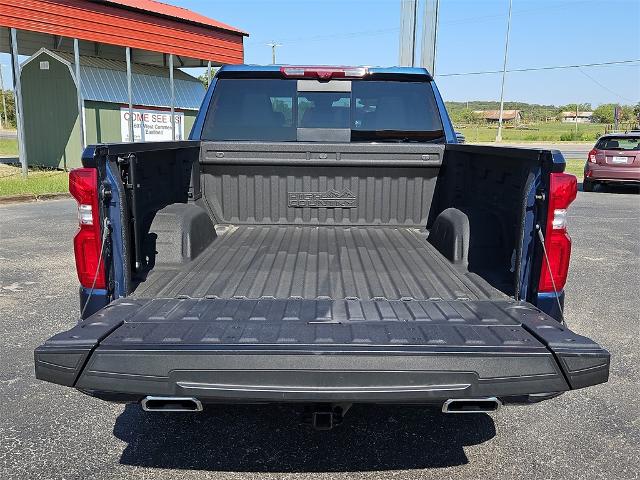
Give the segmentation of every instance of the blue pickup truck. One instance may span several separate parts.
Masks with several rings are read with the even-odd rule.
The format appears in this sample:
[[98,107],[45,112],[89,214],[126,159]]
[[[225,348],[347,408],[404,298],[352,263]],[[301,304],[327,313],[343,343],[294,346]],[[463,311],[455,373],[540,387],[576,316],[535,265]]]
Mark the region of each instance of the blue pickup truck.
[[140,404],[147,411],[199,411],[210,404],[284,402],[304,404],[315,428],[332,428],[352,403],[408,403],[436,407],[447,413],[488,412],[507,404],[529,404],[608,380],[610,354],[593,341],[569,330],[561,318],[571,248],[565,215],[577,192],[576,177],[563,173],[565,162],[558,151],[460,145],[433,79],[424,68],[398,68],[283,66],[227,66],[220,68],[207,93],[188,141],[95,145],[84,151],[82,168],[70,172],[70,191],[78,203],[79,230],[73,243],[80,286],[81,322],[35,349],[36,377],[109,401]]

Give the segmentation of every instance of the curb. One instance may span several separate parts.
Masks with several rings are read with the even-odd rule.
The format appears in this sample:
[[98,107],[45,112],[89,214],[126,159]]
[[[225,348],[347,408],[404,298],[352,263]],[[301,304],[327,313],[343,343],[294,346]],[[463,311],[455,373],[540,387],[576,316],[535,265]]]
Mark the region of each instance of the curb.
[[67,192],[63,192],[61,193],[51,193],[36,195],[30,194],[16,195],[10,196],[0,197],[0,205],[12,204],[19,203],[25,203],[41,201],[58,200],[58,199],[71,198],[71,195]]

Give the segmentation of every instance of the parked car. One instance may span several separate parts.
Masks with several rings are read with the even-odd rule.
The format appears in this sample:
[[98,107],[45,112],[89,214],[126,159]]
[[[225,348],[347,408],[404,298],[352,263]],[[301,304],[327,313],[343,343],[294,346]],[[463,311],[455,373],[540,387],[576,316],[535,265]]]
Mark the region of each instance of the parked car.
[[82,167],[70,173],[70,191],[78,203],[80,229],[74,240],[83,321],[48,340],[35,351],[36,377],[109,401],[139,403],[145,411],[200,411],[204,404],[286,402],[306,404],[315,428],[330,428],[340,422],[350,403],[387,403],[432,405],[448,413],[488,412],[508,403],[529,404],[608,380],[609,353],[592,340],[574,333],[563,323],[561,311],[571,249],[565,215],[578,190],[575,176],[564,173],[565,162],[560,152],[459,144],[433,78],[421,68],[223,66],[214,77],[188,141],[97,145],[85,150]]
[[633,184],[640,185],[640,133],[629,132],[631,133],[619,133],[606,135],[599,138],[594,147],[588,154],[584,170],[583,189],[588,192],[593,190],[597,184]]

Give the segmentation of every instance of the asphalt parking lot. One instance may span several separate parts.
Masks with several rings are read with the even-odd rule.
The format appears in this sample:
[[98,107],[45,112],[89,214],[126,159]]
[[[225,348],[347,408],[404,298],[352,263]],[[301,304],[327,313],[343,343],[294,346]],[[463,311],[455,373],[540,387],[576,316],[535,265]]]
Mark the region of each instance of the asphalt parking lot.
[[625,479],[638,478],[640,467],[640,347],[640,197],[635,190],[580,193],[570,212],[570,227],[574,242],[571,273],[567,289],[566,317],[571,329],[600,341],[613,355],[610,383],[570,393],[535,406],[504,408],[495,414],[445,415],[413,407],[355,406],[338,429],[319,433],[299,424],[292,407],[246,406],[213,408],[201,414],[145,414],[139,407],[107,404],[70,389],[38,381],[33,377],[32,350],[49,336],[73,325],[78,315],[77,286],[71,242],[76,226],[75,203],[69,200],[0,206],[0,479],[255,478],[493,478],[594,478]]

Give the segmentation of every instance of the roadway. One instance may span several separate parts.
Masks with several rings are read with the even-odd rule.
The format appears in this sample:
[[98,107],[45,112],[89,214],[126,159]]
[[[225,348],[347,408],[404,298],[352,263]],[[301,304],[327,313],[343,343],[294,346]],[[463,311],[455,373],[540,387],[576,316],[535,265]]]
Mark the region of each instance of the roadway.
[[17,138],[17,131],[15,130],[7,130],[0,128],[0,138]]

